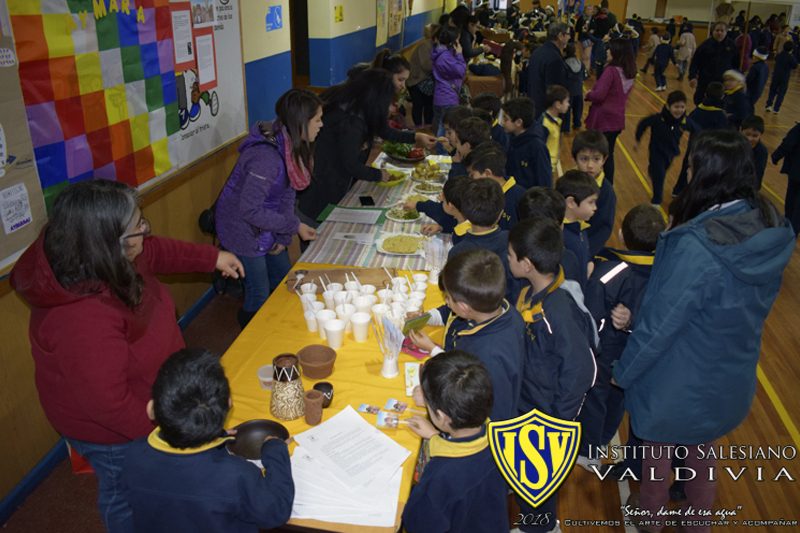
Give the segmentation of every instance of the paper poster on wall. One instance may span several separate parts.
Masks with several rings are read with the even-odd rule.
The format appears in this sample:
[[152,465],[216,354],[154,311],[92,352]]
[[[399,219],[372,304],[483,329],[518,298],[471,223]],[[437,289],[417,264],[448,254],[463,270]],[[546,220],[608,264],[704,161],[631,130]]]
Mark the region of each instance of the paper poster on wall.
[[388,19],[387,0],[376,0],[376,39],[375,43],[377,47],[383,45],[387,42],[388,36]]
[[191,4],[192,22],[195,28],[210,27],[214,25],[216,21],[214,6],[214,0],[190,0]]
[[11,187],[0,190],[0,216],[5,234],[8,235],[23,228],[32,223],[32,213],[28,193],[23,183],[17,183]]
[[403,6],[404,0],[389,0],[388,30],[388,35],[393,36],[398,34],[402,31],[403,15]]
[[343,5],[335,5],[334,8],[334,23],[340,23],[344,21]]
[[175,71],[183,70],[195,67],[195,60],[194,43],[192,37],[192,21],[190,5],[188,2],[175,3],[170,4],[171,14],[171,21],[174,49],[174,55]]
[[9,48],[0,48],[0,67],[10,67],[16,65],[16,58],[13,50]]
[[214,44],[214,38],[213,29],[209,27],[207,28],[201,28],[195,31],[195,47],[197,58],[199,90],[206,91],[216,88],[217,82],[216,54]]
[[268,32],[280,29],[284,26],[283,25],[282,6],[278,5],[269,6],[267,12],[265,20],[266,31]]

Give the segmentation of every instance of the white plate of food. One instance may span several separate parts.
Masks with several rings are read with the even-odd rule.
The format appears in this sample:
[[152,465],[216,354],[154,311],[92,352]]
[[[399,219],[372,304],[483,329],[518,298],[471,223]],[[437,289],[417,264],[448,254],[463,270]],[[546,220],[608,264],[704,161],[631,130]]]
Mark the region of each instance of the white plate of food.
[[376,241],[377,252],[388,255],[405,256],[423,255],[423,244],[426,237],[417,233],[383,233]]
[[443,190],[443,185],[438,183],[430,182],[420,182],[415,184],[413,188],[413,192],[422,194],[427,195],[437,195]]
[[406,210],[402,204],[399,204],[388,210],[386,214],[386,218],[393,221],[401,223],[418,222],[421,218],[421,214],[415,209]]
[[427,181],[442,183],[446,177],[446,171],[440,169],[438,163],[432,163],[426,160],[416,165],[411,174],[411,180],[418,182],[429,182]]

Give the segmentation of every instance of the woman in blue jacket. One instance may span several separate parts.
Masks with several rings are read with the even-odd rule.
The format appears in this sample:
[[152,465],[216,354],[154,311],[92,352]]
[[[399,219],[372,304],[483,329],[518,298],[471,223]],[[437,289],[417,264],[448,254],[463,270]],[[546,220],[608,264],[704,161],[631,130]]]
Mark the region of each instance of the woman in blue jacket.
[[[659,238],[652,274],[627,346],[613,371],[614,380],[625,392],[625,405],[630,415],[633,433],[651,446],[657,460],[649,454],[644,458],[639,507],[652,511],[652,517],[669,499],[671,457],[662,446],[683,445],[688,452],[684,463],[697,471],[697,477],[686,485],[687,504],[697,509],[711,509],[715,498],[715,482],[708,479],[708,467],[715,463],[701,451],[739,425],[747,415],[754,395],[763,324],[780,288],[783,271],[795,246],[794,234],[787,220],[755,190],[754,167],[749,143],[737,131],[715,130],[703,132],[697,137],[689,162],[689,184],[671,206],[672,227]],[[649,527],[642,530],[658,532],[662,527]]]

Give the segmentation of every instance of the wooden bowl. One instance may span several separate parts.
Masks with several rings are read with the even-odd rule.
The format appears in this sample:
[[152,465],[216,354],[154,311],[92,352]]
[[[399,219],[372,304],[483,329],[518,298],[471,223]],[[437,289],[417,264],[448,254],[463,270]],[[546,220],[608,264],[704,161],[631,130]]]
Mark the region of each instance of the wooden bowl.
[[302,371],[305,376],[311,379],[322,379],[331,375],[336,357],[336,351],[329,347],[324,345],[313,344],[305,347],[298,351],[296,355],[299,360]]
[[255,419],[243,423],[235,427],[237,431],[235,439],[227,443],[227,449],[235,455],[248,459],[261,459],[261,447],[266,437],[273,436],[285,441],[289,438],[290,434],[286,427],[279,423],[271,420],[261,419]]

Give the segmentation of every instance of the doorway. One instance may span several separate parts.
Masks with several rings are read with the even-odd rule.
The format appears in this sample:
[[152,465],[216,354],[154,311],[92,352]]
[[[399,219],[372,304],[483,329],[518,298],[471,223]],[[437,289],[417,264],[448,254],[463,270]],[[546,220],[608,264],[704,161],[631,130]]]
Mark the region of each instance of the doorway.
[[310,68],[309,51],[308,10],[308,0],[289,0],[290,16],[290,32],[292,67],[292,83],[293,87],[305,87],[309,85]]

